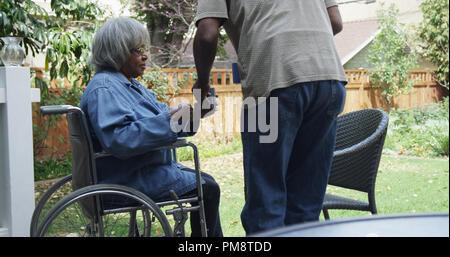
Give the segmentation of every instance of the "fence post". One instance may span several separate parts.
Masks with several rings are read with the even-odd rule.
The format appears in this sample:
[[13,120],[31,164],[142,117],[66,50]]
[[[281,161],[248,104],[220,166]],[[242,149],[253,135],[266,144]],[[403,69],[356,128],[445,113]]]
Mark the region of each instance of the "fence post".
[[27,67],[0,67],[0,236],[20,237],[29,236],[29,228],[32,214],[35,206],[34,199],[34,180],[33,157],[32,118],[32,102],[39,102],[40,98],[39,89],[30,88],[30,69]]

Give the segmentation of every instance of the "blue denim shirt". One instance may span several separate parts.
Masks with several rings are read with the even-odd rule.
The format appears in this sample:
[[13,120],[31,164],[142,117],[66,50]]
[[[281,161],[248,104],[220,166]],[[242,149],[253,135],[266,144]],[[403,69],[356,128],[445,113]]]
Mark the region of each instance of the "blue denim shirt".
[[80,107],[86,115],[94,146],[96,152],[103,151],[111,154],[112,156],[99,159],[96,162],[99,183],[110,183],[130,186],[144,193],[156,201],[169,198],[168,190],[174,190],[179,196],[196,188],[195,174],[188,172],[181,171],[182,166],[173,161],[170,150],[149,151],[149,149],[174,143],[179,135],[170,129],[170,116],[167,105],[157,101],[154,93],[146,89],[136,80],[129,81],[122,73],[111,71],[103,71],[96,74],[88,84],[80,103]]

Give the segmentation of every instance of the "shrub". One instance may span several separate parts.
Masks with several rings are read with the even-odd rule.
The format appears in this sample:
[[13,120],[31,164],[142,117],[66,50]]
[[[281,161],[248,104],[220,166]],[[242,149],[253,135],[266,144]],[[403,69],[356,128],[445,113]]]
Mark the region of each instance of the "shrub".
[[390,122],[385,145],[385,149],[401,154],[406,154],[425,157],[449,156],[449,104],[448,97],[441,102],[424,108],[406,109],[402,109],[392,110],[390,114]]
[[[166,73],[161,70],[161,68],[156,66],[150,71],[145,71],[143,75],[137,79],[155,94],[157,99],[162,102],[169,104],[173,98],[179,94],[182,88],[188,86],[188,77],[183,75],[181,81],[179,79],[178,73],[175,81],[174,85],[169,85],[169,76],[174,76]],[[197,79],[196,78],[196,73],[192,72],[190,75],[193,80]]]
[[59,159],[37,160],[35,160],[34,165],[34,180],[37,181],[58,178],[66,175],[71,174],[72,164],[72,157],[70,153],[66,157]]

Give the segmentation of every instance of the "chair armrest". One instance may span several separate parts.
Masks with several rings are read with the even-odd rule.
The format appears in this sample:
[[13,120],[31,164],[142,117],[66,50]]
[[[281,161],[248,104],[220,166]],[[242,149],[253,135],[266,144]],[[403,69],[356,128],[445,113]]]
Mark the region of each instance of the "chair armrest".
[[59,114],[63,114],[67,113],[72,110],[80,108],[69,105],[53,105],[51,106],[41,106],[40,109],[42,115],[48,115]]
[[[154,151],[168,149],[172,149],[180,147],[184,147],[189,145],[186,139],[184,138],[177,138],[177,140],[173,143],[172,144],[149,149],[149,151]],[[97,152],[99,153],[95,153],[95,158],[102,158],[112,156],[112,155],[106,152]]]
[[339,150],[335,150],[333,156],[334,158],[339,157],[343,155],[350,154],[361,151],[362,150],[371,145],[375,142],[381,137],[383,137],[386,135],[388,126],[389,120],[387,115],[383,115],[383,117],[378,127],[374,133],[362,141],[354,145]]
[[336,158],[344,155],[351,154],[358,152],[368,147],[377,141],[378,139],[386,134],[386,129],[383,130],[385,131],[380,131],[377,133],[375,133],[369,137],[355,145],[339,150],[334,151],[333,157]]
[[95,159],[107,157],[112,156],[112,155],[106,152],[97,152],[99,153],[95,153]]
[[187,140],[184,138],[177,138],[177,139],[174,143],[167,145],[154,148],[150,149],[149,150],[149,151],[153,151],[167,149],[171,149],[181,147],[188,146]]

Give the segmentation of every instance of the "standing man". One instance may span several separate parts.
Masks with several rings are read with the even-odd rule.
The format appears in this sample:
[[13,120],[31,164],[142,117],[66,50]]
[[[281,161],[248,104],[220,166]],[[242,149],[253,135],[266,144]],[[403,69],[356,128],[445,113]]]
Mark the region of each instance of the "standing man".
[[[244,163],[244,174],[246,189],[246,202],[240,217],[247,234],[254,233],[296,223],[318,220],[320,214],[325,193],[335,144],[336,130],[336,119],[344,106],[346,77],[334,44],[333,36],[342,30],[342,23],[336,0],[199,0],[196,21],[197,31],[194,43],[194,55],[199,79],[194,87],[202,90],[202,99],[206,96],[209,89],[209,76],[216,53],[219,27],[224,27],[238,54],[238,63],[244,98],[258,98],[258,105],[244,110],[244,120],[242,136]],[[260,137],[268,131],[253,130],[248,128],[249,113],[259,113],[258,108],[275,108],[278,122],[277,140],[272,143],[260,143]],[[277,106],[269,105],[268,97],[278,98]],[[261,101],[261,97],[266,97],[267,101]]]

